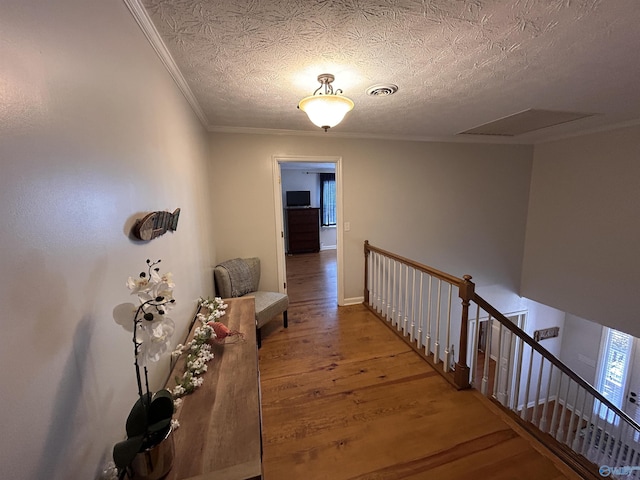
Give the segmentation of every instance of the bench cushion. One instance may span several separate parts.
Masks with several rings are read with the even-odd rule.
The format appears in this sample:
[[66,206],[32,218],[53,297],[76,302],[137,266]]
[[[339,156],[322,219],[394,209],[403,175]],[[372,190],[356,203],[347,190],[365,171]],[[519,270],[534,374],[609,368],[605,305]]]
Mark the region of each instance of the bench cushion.
[[276,316],[288,309],[289,300],[287,295],[278,292],[258,291],[246,294],[255,298],[255,307],[257,328],[260,328]]

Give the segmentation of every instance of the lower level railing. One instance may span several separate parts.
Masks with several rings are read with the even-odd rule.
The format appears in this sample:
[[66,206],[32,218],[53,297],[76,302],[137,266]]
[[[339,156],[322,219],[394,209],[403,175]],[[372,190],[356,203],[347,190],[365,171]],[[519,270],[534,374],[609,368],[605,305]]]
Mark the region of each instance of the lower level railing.
[[516,325],[477,294],[470,276],[456,277],[370,245],[365,241],[365,304],[458,388],[474,387],[500,405],[541,440],[559,448],[564,460],[583,474],[599,470],[600,475],[616,478],[640,478],[640,426],[601,394]]

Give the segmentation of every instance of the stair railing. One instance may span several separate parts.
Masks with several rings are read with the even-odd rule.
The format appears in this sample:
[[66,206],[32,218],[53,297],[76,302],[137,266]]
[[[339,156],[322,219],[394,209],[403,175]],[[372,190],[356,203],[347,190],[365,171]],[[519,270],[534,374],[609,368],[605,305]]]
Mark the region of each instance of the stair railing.
[[[365,305],[426,359],[446,378],[459,389],[473,387],[508,411],[523,424],[534,429],[539,439],[548,444],[550,439],[561,451],[553,450],[577,470],[598,466],[601,475],[616,478],[640,478],[640,426],[593,387],[476,293],[470,275],[459,278],[376,247],[365,241]],[[479,342],[480,326],[485,321],[487,325],[480,350],[484,357],[479,361]],[[460,298],[460,304],[451,301],[454,294]],[[468,317],[470,309],[475,311],[472,319]]]
[[[467,342],[469,305],[474,293],[474,286],[469,275],[461,279],[435,269],[373,246],[365,240],[365,305],[403,336],[408,337],[415,349],[421,353],[426,360],[443,373],[459,389],[469,388],[469,368],[467,364]],[[460,304],[452,303],[454,294],[462,300]],[[454,361],[456,345],[460,346],[457,352],[457,362]]]

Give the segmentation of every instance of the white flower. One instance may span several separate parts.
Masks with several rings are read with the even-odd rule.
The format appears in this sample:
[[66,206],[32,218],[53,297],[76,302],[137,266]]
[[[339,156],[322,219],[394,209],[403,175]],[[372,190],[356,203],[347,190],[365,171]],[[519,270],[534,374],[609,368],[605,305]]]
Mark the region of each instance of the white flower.
[[209,310],[209,315],[198,314],[198,318],[203,324],[209,321],[214,321],[224,315],[225,311],[228,306],[224,303],[220,297],[216,297],[212,300],[205,300],[202,298],[199,299],[199,303],[201,307]]
[[[173,289],[175,285],[172,280],[172,273],[168,273],[161,275],[156,270],[151,270],[149,274],[149,278],[143,277],[136,279],[129,277],[127,284],[128,288],[132,290],[132,294],[137,294],[141,304],[152,301],[152,304],[145,306],[145,310],[150,312],[159,311],[165,312],[169,310],[173,307]],[[155,305],[157,298],[161,298],[162,305]]]
[[175,398],[174,401],[174,409],[178,409],[181,405],[183,403],[183,399],[181,398]]
[[178,420],[176,419],[172,419],[171,422],[171,428],[174,430],[178,429],[180,426],[180,424]]
[[197,343],[201,343],[215,336],[213,332],[213,328],[208,325],[202,325],[201,327],[197,327],[194,331],[194,339],[195,341],[191,348],[194,352],[197,347]]
[[173,390],[173,395],[177,397],[183,396],[186,392],[185,388],[181,385],[176,385]]
[[194,387],[198,387],[202,385],[204,381],[205,380],[201,377],[193,377],[192,380]]
[[138,325],[137,335],[137,339],[139,343],[138,352],[138,360],[141,365],[145,365],[149,362],[156,362],[160,359],[161,355],[167,351],[170,345],[170,341],[175,329],[175,324],[171,319],[163,315],[156,315],[153,321],[142,320]]
[[178,344],[172,352],[172,354],[171,352],[172,357],[176,358],[182,355],[183,351],[185,348],[186,347],[181,344]]
[[146,291],[149,285],[149,281],[147,277],[136,277],[138,278],[129,277],[126,283],[127,288],[131,289],[131,294],[136,294],[142,291]]
[[212,353],[211,352],[211,346],[208,344],[203,344],[200,349],[196,352],[197,357],[203,361],[201,362],[207,362],[214,358],[214,354]]

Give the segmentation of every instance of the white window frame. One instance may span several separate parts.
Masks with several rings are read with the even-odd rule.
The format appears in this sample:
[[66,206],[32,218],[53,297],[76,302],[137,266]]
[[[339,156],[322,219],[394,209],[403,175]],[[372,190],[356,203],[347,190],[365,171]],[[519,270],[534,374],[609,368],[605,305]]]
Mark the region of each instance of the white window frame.
[[[612,403],[621,410],[623,410],[631,365],[633,361],[634,348],[634,340],[632,336],[608,327],[603,327],[598,367],[596,377],[596,389],[606,397]],[[627,339],[628,347],[626,353],[626,361],[622,366],[622,371],[617,376],[620,380],[617,391],[617,398],[610,398],[605,391],[605,384],[607,371],[613,367],[611,366],[607,367],[609,352],[611,345],[612,334],[619,334],[624,335]],[[614,423],[615,414],[599,401],[594,402],[594,411],[600,418],[605,419],[609,423]],[[616,418],[615,423],[617,424],[619,420]]]

